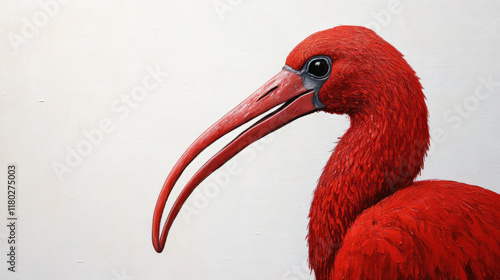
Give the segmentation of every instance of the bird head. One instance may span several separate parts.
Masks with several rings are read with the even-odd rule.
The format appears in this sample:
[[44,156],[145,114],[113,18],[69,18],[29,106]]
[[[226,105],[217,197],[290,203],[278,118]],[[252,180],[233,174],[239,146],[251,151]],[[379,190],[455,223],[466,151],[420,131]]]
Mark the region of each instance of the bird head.
[[370,29],[358,26],[340,26],[312,34],[295,47],[287,58],[285,67],[296,71],[302,75],[305,87],[309,86],[308,80],[323,81],[316,86],[318,102],[323,106],[320,110],[340,114],[347,114],[352,118],[362,115],[368,115],[379,114],[389,108],[402,105],[406,106],[422,105],[424,97],[420,90],[421,86],[415,73],[405,60],[400,52]]
[[[296,46],[286,59],[286,64],[280,72],[200,135],[183,154],[168,176],[159,195],[153,218],[153,244],[157,252],[163,251],[169,229],[184,203],[195,188],[214,171],[243,149],[255,141],[298,118],[316,111],[323,111],[340,114],[347,114],[353,119],[360,117],[385,115],[401,111],[396,109],[400,107],[408,109],[416,104],[421,107],[424,99],[418,79],[413,71],[397,50],[369,29],[353,26],[340,26],[313,34]],[[162,216],[166,202],[176,182],[189,163],[208,146],[224,135],[259,116],[263,116],[223,148],[198,170],[181,192],[172,207],[160,235],[160,228]]]

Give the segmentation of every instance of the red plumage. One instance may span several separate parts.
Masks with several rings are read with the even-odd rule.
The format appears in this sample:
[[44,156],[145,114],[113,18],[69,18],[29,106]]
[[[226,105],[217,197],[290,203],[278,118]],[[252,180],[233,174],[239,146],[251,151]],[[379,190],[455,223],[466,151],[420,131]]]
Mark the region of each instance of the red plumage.
[[497,279],[500,266],[500,247],[499,242],[500,230],[498,224],[500,196],[488,190],[478,187],[450,181],[419,181],[404,189],[398,191],[365,210],[354,220],[344,236],[341,249],[337,252],[329,277],[317,276],[317,279]]
[[[429,144],[428,112],[420,83],[415,73],[396,49],[369,29],[352,26],[341,26],[313,34],[300,43],[288,56],[284,70],[229,113],[197,139],[181,158],[167,179],[159,197],[153,224],[153,243],[158,252],[163,249],[168,230],[182,205],[196,185],[235,154],[255,140],[306,114],[320,110],[337,114],[348,114],[352,125],[338,143],[321,176],[311,205],[308,237],[310,265],[318,280],[345,279],[500,279],[500,195],[482,188],[455,182],[438,180],[413,182],[421,170]],[[163,234],[159,236],[159,227],[164,206],[170,192],[185,166],[200,152],[218,138],[247,121],[279,104],[281,108],[265,117],[239,136],[203,166],[184,189],[168,217]],[[326,64],[329,68],[327,73],[321,70]]]

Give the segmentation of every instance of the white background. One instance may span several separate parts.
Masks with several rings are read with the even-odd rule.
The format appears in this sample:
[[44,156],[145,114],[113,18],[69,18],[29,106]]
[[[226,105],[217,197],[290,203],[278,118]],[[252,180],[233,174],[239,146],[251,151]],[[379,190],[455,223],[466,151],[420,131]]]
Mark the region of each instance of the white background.
[[[350,125],[346,117],[318,113],[298,120],[252,146],[231,161],[237,168],[230,173],[226,166],[205,181],[186,204],[195,214],[181,214],[174,224],[164,253],[158,254],[153,250],[150,237],[152,212],[163,180],[180,155],[199,134],[280,70],[293,47],[311,33],[343,24],[370,26],[402,52],[420,77],[427,97],[433,146],[420,178],[449,179],[482,186],[499,192],[500,142],[500,1],[459,1],[450,6],[448,1],[227,1],[65,1],[42,0],[38,1],[3,1],[0,5],[0,187],[0,279],[312,279],[306,266],[307,248],[305,240],[309,206],[316,181],[337,140]],[[7,272],[7,219],[6,176],[8,164],[17,164],[17,273]],[[168,77],[159,77],[157,85],[130,108],[124,102],[149,74],[148,70],[168,73]],[[84,133],[96,132],[103,120],[113,127],[90,145]],[[203,154],[186,172],[182,184],[222,143]],[[59,177],[54,169],[58,164],[68,166]],[[79,159],[74,154],[78,148],[86,154]]]

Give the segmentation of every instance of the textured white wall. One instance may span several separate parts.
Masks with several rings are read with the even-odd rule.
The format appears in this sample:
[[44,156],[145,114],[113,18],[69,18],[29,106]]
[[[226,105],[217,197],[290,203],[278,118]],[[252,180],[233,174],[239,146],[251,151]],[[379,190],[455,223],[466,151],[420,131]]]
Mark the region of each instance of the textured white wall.
[[[460,1],[451,5],[446,1],[388,0],[384,1],[246,1],[242,0],[164,1],[39,1],[3,1],[0,5],[0,167],[1,181],[0,202],[1,224],[7,224],[6,166],[17,164],[17,273],[7,272],[8,228],[0,225],[0,279],[313,279],[306,267],[307,251],[305,239],[309,205],[316,182],[336,140],[348,127],[347,118],[320,113],[298,120],[261,141],[233,159],[233,170],[226,166],[205,181],[186,204],[194,214],[181,214],[173,227],[164,254],[155,253],[150,242],[150,224],[156,198],[167,173],[184,150],[206,128],[280,70],[289,51],[309,34],[341,24],[368,25],[402,52],[421,78],[429,107],[433,146],[421,177],[450,179],[478,185],[500,192],[500,148],[500,112],[500,1]],[[191,175],[220,145],[203,154],[186,172]]]

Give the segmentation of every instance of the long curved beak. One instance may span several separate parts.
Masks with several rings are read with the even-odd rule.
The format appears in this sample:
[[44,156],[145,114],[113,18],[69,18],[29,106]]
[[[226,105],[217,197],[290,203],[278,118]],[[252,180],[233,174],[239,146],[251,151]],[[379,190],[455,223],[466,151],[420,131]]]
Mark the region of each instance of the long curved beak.
[[[239,152],[252,143],[296,119],[320,109],[314,106],[315,90],[304,88],[302,77],[295,71],[286,67],[254,93],[216,122],[194,141],[177,162],[166,179],[158,198],[153,217],[152,232],[153,246],[157,252],[161,252],[164,248],[169,230],[184,203],[195,188],[208,176]],[[185,186],[174,203],[169,213],[160,236],[160,228],[163,211],[168,198],[176,182],[189,163],[207,147],[221,137],[245,123],[271,110],[277,106],[281,106],[265,116],[243,132],[222,149],[200,168]]]

